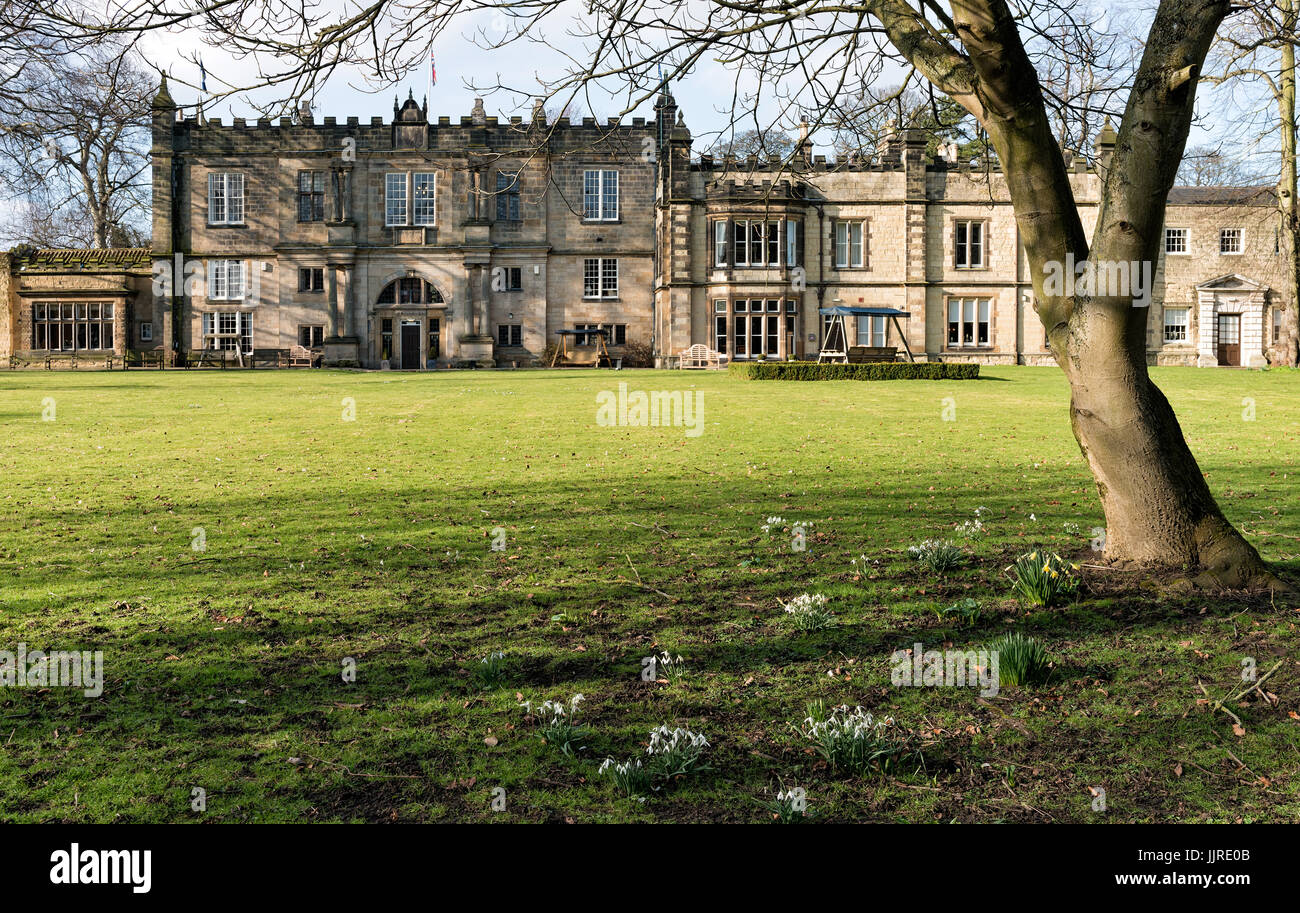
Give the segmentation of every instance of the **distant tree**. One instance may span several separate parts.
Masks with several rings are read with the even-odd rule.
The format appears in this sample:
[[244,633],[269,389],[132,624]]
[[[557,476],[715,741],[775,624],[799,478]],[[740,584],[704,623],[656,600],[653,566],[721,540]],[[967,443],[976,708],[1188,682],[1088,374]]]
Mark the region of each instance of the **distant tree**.
[[948,96],[905,83],[877,90],[869,85],[846,95],[833,105],[829,125],[833,132],[832,149],[840,159],[852,154],[871,156],[877,154],[888,137],[904,129],[921,130],[927,137],[927,154],[937,156],[941,145],[956,143],[958,161],[968,162],[992,153],[987,139],[974,117],[963,107]]
[[1187,149],[1178,174],[1178,183],[1185,186],[1257,186],[1269,182],[1269,176],[1251,160],[1224,152],[1221,146],[1201,145]]
[[759,159],[776,157],[784,161],[792,155],[795,149],[796,141],[793,137],[778,129],[767,130],[747,129],[721,136],[709,150],[716,158],[731,154],[740,160],[753,156]]
[[4,73],[0,95],[0,190],[13,203],[19,217],[1,230],[10,241],[100,248],[141,237],[147,219],[149,202],[149,104],[158,83],[136,54],[120,46],[104,44],[73,51],[39,55]]

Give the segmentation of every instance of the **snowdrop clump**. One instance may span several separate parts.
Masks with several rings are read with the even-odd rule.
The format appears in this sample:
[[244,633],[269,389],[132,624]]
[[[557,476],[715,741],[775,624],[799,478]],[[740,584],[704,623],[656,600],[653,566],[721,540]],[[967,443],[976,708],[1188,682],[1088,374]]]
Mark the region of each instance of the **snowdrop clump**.
[[622,762],[607,757],[598,770],[599,774],[611,777],[619,789],[627,796],[636,796],[648,791],[658,791],[674,779],[707,770],[709,766],[704,759],[704,754],[710,746],[706,736],[683,727],[670,728],[665,724],[651,730],[647,752],[648,758],[644,765],[640,759]]
[[822,594],[805,594],[796,597],[784,605],[785,614],[790,615],[796,627],[804,631],[818,630],[827,627],[833,623],[834,616],[826,607],[829,598]]
[[795,526],[801,527],[806,533],[812,530],[814,526],[813,521],[791,521],[779,516],[768,516],[760,528],[763,533],[768,535],[772,535],[774,531],[779,532]]
[[892,717],[875,718],[860,706],[851,709],[846,705],[840,705],[825,716],[820,707],[811,707],[801,732],[804,736],[815,744],[817,750],[832,767],[858,774],[871,770],[885,772],[914,753],[909,734],[897,727]]
[[574,751],[573,744],[586,736],[587,732],[586,728],[578,724],[576,719],[579,705],[586,697],[579,693],[572,697],[567,705],[561,701],[546,700],[536,705],[529,701],[524,701],[519,704],[529,714],[537,718],[539,735],[546,744],[559,747],[564,754],[569,755]]
[[919,544],[908,548],[908,553],[925,569],[935,573],[943,573],[956,568],[964,561],[963,550],[949,540],[927,539]]

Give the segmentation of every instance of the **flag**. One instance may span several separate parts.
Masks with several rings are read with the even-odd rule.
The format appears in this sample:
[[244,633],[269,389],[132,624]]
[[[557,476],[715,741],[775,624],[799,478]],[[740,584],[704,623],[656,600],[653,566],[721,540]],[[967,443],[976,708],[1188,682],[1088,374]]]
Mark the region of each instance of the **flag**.
[[201,85],[201,91],[206,92],[206,70],[200,57]]
[[436,86],[436,65],[433,51],[431,50],[429,59],[430,63],[430,86]]

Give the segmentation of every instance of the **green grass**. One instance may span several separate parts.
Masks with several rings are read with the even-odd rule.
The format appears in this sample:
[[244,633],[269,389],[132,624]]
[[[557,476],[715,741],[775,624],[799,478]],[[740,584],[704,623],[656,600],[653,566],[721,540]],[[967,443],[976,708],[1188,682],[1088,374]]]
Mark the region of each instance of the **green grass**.
[[[107,683],[100,699],[69,689],[0,689],[0,821],[544,821],[767,820],[778,791],[803,788],[819,821],[1112,821],[1295,820],[1300,814],[1295,598],[1176,597],[1085,566],[1086,591],[1070,606],[1027,610],[1012,597],[1006,567],[1036,546],[1088,563],[1089,530],[1102,522],[1093,484],[1068,427],[1066,383],[1057,369],[985,368],[979,381],[752,383],[716,372],[258,372],[6,373],[0,376],[0,648],[102,649]],[[1156,369],[1225,513],[1288,575],[1300,571],[1300,373]],[[971,689],[891,687],[888,662],[894,649],[975,648],[1012,629],[1040,639],[1057,665],[1047,685],[1009,688],[987,701]],[[925,757],[918,770],[862,779],[831,770],[797,733],[807,704],[862,706],[913,733]],[[705,734],[709,769],[636,802],[595,772],[602,758],[643,756],[650,729],[665,723]],[[633,390],[694,389],[704,393],[703,433],[596,425],[596,394],[624,382]],[[579,692],[585,738],[568,755],[543,741],[519,701],[567,700]],[[1246,732],[1196,702],[1237,692],[1242,657],[1280,670],[1263,685],[1278,704],[1251,697],[1231,706]],[[920,570],[905,549],[927,538],[952,538],[969,550],[967,563],[939,579]],[[805,634],[786,624],[780,603],[805,592],[827,594],[836,625]],[[769,516],[812,522],[805,552],[759,528]],[[982,607],[977,622],[961,625],[935,611],[970,596]],[[682,667],[643,681],[643,658],[668,650]],[[981,506],[986,535],[967,541],[953,532]],[[483,676],[480,660],[504,651],[499,673]],[[1091,811],[1094,786],[1106,789],[1107,813]],[[193,788],[206,789],[207,811],[190,810]],[[506,530],[506,550],[491,551],[495,527]],[[41,421],[44,399],[53,397],[57,419]],[[1255,400],[1255,421],[1242,420],[1244,397]]]

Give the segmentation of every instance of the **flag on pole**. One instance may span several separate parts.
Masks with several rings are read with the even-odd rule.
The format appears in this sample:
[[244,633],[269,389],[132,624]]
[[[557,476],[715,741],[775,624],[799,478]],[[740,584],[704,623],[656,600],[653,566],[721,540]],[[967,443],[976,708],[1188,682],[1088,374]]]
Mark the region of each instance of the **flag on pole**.
[[200,57],[201,85],[201,91],[206,92],[206,70]]
[[429,58],[430,64],[430,86],[436,86],[436,66],[434,53],[431,49]]

